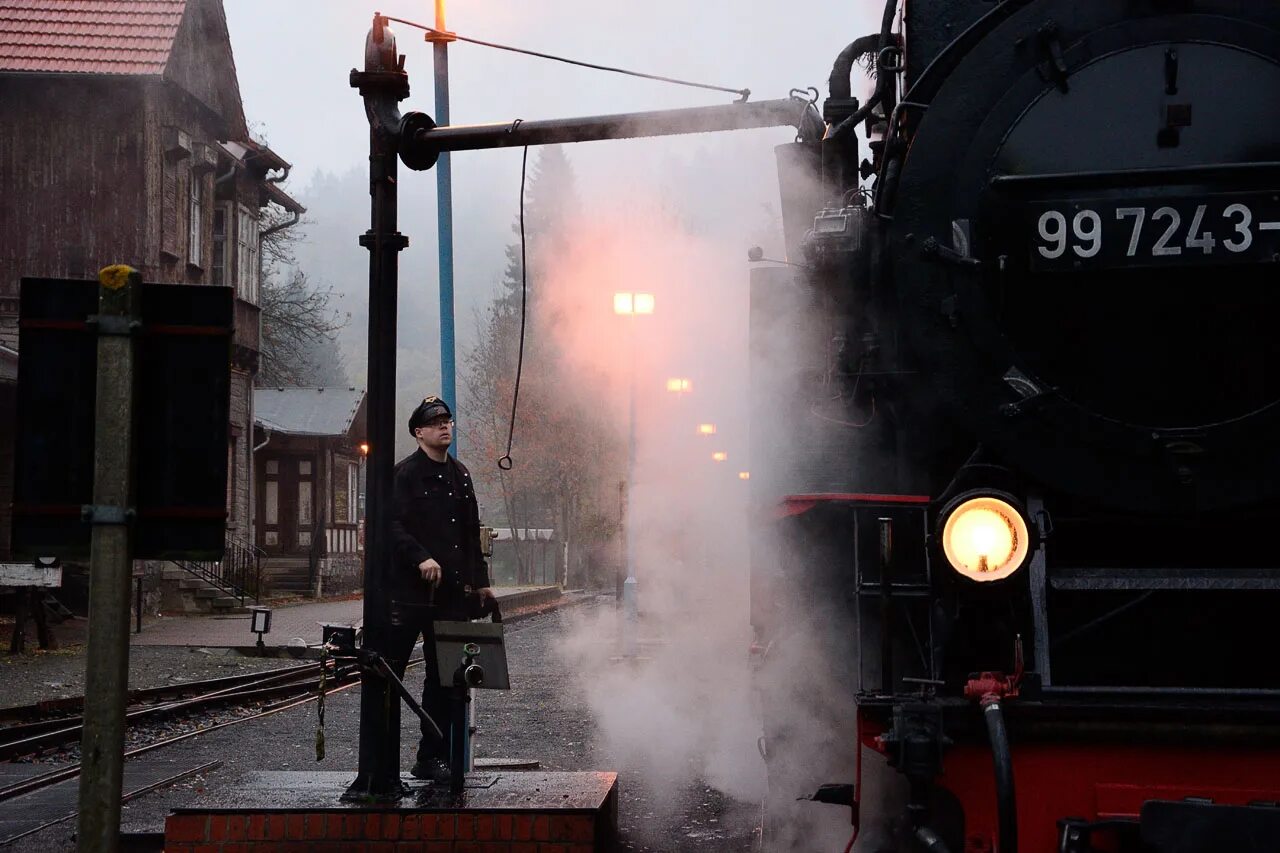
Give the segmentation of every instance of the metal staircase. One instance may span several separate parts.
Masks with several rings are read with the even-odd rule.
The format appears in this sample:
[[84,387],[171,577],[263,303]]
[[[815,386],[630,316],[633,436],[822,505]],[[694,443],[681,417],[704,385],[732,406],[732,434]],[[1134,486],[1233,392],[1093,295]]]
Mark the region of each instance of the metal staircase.
[[169,561],[195,577],[237,599],[242,607],[248,598],[257,603],[262,592],[262,561],[265,553],[261,548],[227,535],[223,560],[214,562],[179,560]]

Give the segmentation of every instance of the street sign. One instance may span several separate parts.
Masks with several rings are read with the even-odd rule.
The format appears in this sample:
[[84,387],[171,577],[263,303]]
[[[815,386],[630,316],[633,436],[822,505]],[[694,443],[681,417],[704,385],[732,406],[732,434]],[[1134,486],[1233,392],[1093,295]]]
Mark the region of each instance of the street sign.
[[[234,301],[232,288],[200,285],[143,284],[141,322],[137,328],[103,326],[101,332],[138,335],[136,390],[133,557],[141,559],[221,560],[225,540],[230,370]],[[15,557],[55,556],[82,560],[88,558],[91,526],[81,511],[93,502],[99,282],[24,277],[21,288],[12,549]]]

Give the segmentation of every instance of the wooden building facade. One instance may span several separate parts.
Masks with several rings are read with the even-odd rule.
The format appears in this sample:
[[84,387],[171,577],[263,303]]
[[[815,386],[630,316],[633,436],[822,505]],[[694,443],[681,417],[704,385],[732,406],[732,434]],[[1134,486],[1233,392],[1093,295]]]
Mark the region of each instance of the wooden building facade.
[[260,388],[255,391],[255,544],[266,553],[263,576],[269,590],[317,596],[359,591],[363,586],[363,497],[366,420],[365,392],[355,388],[287,388]]
[[[125,262],[139,269],[146,281],[233,286],[236,294],[229,447],[228,540],[250,541],[254,384],[260,350],[259,291],[264,218],[287,228],[304,210],[279,186],[290,170],[287,162],[249,137],[221,0],[121,0],[111,3],[64,3],[57,0],[0,0],[0,169],[6,203],[0,206],[0,348],[18,350],[17,317],[20,280],[25,276],[93,278],[103,265]],[[0,469],[0,505],[12,502],[11,470]],[[0,417],[12,422],[13,410],[0,389]]]

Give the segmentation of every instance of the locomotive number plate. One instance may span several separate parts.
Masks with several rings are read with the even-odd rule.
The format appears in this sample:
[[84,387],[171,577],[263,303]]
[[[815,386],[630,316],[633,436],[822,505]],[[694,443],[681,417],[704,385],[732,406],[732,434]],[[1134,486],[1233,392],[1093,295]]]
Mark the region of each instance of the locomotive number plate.
[[1030,265],[1034,271],[1076,270],[1133,266],[1179,266],[1205,264],[1274,262],[1280,259],[1280,192],[1270,192],[1153,199],[1138,201],[1107,199],[1048,202],[1029,205]]

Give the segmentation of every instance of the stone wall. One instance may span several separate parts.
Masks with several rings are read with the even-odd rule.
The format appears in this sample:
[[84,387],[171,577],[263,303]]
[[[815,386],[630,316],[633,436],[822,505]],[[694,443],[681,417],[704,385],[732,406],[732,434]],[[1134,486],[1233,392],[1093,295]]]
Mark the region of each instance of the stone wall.
[[319,560],[317,597],[332,596],[361,591],[363,587],[363,555],[359,553],[346,553],[342,554],[331,554]]
[[231,440],[228,475],[228,531],[234,538],[250,543],[249,511],[250,477],[249,460],[252,449],[253,432],[250,420],[252,387],[252,378],[248,372],[232,369],[231,374],[231,385],[229,417]]

